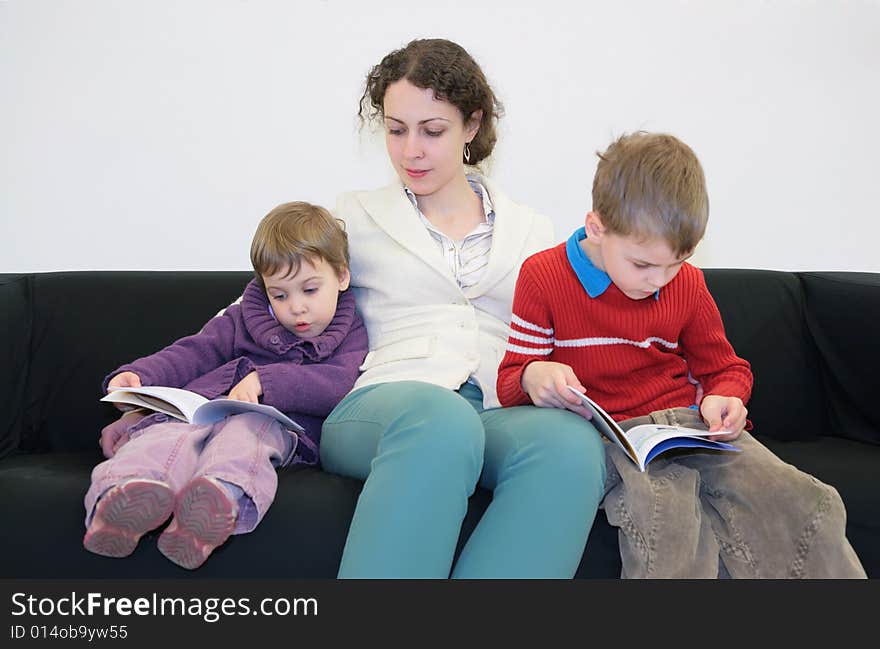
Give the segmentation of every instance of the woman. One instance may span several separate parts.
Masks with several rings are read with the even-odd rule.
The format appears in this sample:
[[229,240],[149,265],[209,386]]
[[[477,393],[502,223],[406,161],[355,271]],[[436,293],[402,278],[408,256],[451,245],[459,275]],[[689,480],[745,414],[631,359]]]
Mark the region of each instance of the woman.
[[[599,436],[587,421],[569,410],[526,407],[500,409],[495,390],[497,368],[506,348],[514,284],[524,258],[555,243],[549,219],[511,201],[491,181],[470,168],[490,156],[496,139],[494,126],[500,107],[480,68],[463,48],[444,39],[415,40],[386,56],[368,75],[359,115],[383,120],[388,154],[400,181],[380,190],[342,194],[335,215],[345,221],[351,244],[352,287],[369,332],[370,350],[353,391],[335,408],[323,425],[321,457],[324,470],[366,480],[350,528],[338,576],[345,578],[495,578],[510,577],[571,578],[575,573],[602,494],[605,458]],[[477,482],[495,495],[453,568],[453,559],[467,505]]]

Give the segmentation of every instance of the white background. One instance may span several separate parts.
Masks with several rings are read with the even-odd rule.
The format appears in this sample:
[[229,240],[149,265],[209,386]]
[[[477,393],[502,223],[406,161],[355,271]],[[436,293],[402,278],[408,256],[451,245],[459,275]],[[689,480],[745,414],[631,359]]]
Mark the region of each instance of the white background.
[[711,206],[708,233],[694,260],[703,267],[879,271],[877,206],[880,98],[880,0],[533,1],[445,2],[322,0],[0,0],[0,272],[102,269],[247,269],[250,238],[259,219],[279,202],[304,199],[332,207],[340,191],[377,187],[392,178],[380,135],[357,131],[356,111],[365,73],[386,53],[416,37],[446,37],[460,42],[479,62],[507,108],[490,171],[510,196],[547,214],[555,222],[558,241],[579,225],[589,206],[596,151],[624,132],[640,129],[672,132],[694,147],[706,170]]

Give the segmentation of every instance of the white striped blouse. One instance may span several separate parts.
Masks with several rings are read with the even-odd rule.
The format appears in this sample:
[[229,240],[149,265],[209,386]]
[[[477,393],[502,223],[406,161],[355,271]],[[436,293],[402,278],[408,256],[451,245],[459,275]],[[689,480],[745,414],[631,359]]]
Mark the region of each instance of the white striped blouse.
[[476,284],[482,277],[487,267],[492,241],[495,215],[491,200],[485,188],[474,176],[467,175],[468,183],[481,200],[485,218],[474,230],[459,241],[455,241],[435,228],[419,209],[415,194],[408,187],[404,188],[419,217],[437,244],[459,286],[466,289]]

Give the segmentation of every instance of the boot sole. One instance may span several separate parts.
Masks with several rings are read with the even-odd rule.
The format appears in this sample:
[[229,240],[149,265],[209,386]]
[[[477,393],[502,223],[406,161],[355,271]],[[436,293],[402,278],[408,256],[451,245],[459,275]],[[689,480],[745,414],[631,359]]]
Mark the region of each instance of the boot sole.
[[234,530],[236,517],[235,507],[225,489],[206,477],[200,477],[195,479],[179,494],[175,508],[173,521],[158,539],[158,547],[161,553],[174,563],[184,568],[192,570],[202,565],[215,548],[224,543]]
[[92,521],[83,539],[83,544],[86,549],[96,554],[109,557],[120,558],[131,554],[144,534],[158,527],[170,517],[174,506],[174,495],[169,487],[163,483],[150,480],[131,480],[109,490],[97,503]]

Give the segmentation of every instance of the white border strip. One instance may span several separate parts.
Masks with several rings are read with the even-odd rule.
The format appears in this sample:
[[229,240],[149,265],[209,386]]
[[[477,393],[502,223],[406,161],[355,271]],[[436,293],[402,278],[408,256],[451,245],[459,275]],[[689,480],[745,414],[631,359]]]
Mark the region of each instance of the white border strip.
[[649,337],[642,341],[637,341],[620,338],[614,338],[592,337],[593,338],[569,339],[565,340],[561,339],[557,339],[554,344],[558,347],[583,347],[622,344],[627,344],[646,349],[650,346],[652,342],[656,342],[670,349],[674,349],[678,348],[678,342],[670,342],[658,337]]
[[542,356],[549,355],[553,352],[553,348],[530,348],[508,343],[507,350],[516,353],[524,355],[537,355]]
[[511,329],[509,334],[511,338],[515,338],[515,339],[536,344],[552,345],[554,342],[554,338],[550,337],[539,337],[521,333],[512,329]]
[[550,328],[544,328],[524,320],[515,314],[511,314],[511,322],[525,329],[531,330],[550,335],[554,334],[554,329]]

